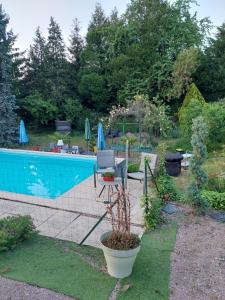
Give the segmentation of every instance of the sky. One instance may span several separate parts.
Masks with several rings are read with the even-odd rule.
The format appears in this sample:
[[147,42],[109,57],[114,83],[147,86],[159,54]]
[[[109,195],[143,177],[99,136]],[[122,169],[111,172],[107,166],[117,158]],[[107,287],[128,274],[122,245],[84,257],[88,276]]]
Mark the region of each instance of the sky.
[[[15,34],[18,34],[18,38],[16,44],[21,50],[27,49],[32,42],[36,28],[40,26],[44,36],[47,36],[47,29],[49,24],[50,16],[53,16],[60,25],[66,43],[68,43],[68,38],[71,31],[72,23],[74,18],[78,18],[78,19],[82,28],[81,33],[84,37],[96,3],[96,0],[0,0],[6,13],[10,15],[10,26]],[[193,11],[198,11],[200,19],[209,15],[214,25],[219,26],[225,21],[225,0],[198,0],[199,7],[194,6]],[[107,15],[116,6],[120,14],[124,13],[127,5],[131,1],[127,0],[99,0]]]

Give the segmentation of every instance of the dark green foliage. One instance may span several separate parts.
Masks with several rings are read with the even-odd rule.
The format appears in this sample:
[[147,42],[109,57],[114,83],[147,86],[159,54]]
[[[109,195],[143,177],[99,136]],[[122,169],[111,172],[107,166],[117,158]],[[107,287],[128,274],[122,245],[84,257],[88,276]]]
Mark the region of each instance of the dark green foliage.
[[80,94],[83,98],[84,103],[90,108],[94,109],[98,111],[104,111],[108,107],[107,103],[109,98],[108,92],[106,86],[106,82],[103,76],[99,75],[96,73],[92,73],[82,76],[79,86],[79,92]]
[[211,38],[208,48],[203,52],[201,58],[199,67],[195,75],[197,83],[204,95],[208,101],[217,101],[225,97],[225,55],[224,57],[225,49],[225,22],[219,27],[217,28],[217,32],[214,38]]
[[15,41],[15,37],[11,31],[7,32],[7,28],[9,21],[8,16],[4,12],[0,3],[0,129],[0,146],[8,146],[18,142],[18,128],[16,110],[16,99],[14,95],[12,95],[12,53],[13,45]]
[[217,210],[221,210],[225,211],[225,192],[207,191],[203,191],[202,193],[202,197],[206,199],[204,200],[207,201],[210,207],[211,207]]
[[194,119],[199,116],[202,115],[205,108],[198,100],[194,99],[192,99],[186,107],[182,109],[182,112],[180,109],[180,127],[182,135],[182,137],[188,141],[190,141],[192,133],[192,127],[193,119]]
[[188,191],[188,195],[190,199],[198,214],[204,214],[207,207],[207,203],[203,197],[202,198],[201,192],[205,186],[208,178],[202,167],[202,166],[206,159],[207,155],[207,149],[205,145],[205,141],[207,136],[207,128],[202,117],[200,116],[193,120],[193,124],[192,129],[193,132],[191,142],[193,149],[193,155],[191,159],[190,169],[193,179]]
[[164,176],[159,176],[157,179],[157,185],[159,189],[159,193],[161,198],[165,200],[176,201],[180,201],[181,199],[181,195],[177,188],[173,178],[168,175],[162,175]]
[[18,244],[27,239],[28,239],[36,234],[35,226],[33,224],[32,220],[30,216],[16,216],[14,217],[10,217],[4,218],[0,220],[0,252],[10,250],[15,248]]
[[162,200],[159,198],[147,196],[143,196],[142,201],[142,205],[144,208],[144,215],[145,227],[148,231],[149,230],[155,229],[158,224],[163,223],[164,219],[163,219],[161,211],[162,205]]
[[78,99],[74,99],[68,98],[70,99],[66,99],[64,105],[63,103],[63,108],[65,119],[71,121],[72,125],[77,129],[79,130],[83,129],[84,125],[84,120],[87,112],[86,111]]
[[211,103],[207,105],[206,109],[204,109],[203,113],[204,119],[207,125],[208,130],[208,134],[206,142],[207,144],[207,148],[210,150],[214,150],[220,148],[225,142],[225,106],[221,103],[217,102],[219,103]]
[[221,193],[225,193],[225,178],[223,177],[211,177],[213,178],[209,178],[206,186],[205,189],[209,191],[213,191]]
[[183,116],[185,109],[189,108],[188,107],[194,99],[196,106],[198,102],[198,106],[204,106],[205,102],[205,100],[201,93],[197,87],[193,82],[190,86],[188,91],[186,95],[182,105],[179,111],[178,116],[179,114],[179,119],[180,123],[185,123],[184,119],[183,121]]
[[140,171],[139,170],[139,164],[133,163],[131,164],[129,164],[128,167],[128,173],[132,173]]
[[58,114],[58,109],[55,103],[48,100],[43,99],[41,95],[37,93],[36,94],[26,97],[21,103],[21,107],[23,108],[23,112],[26,116],[28,118],[34,122],[38,125],[47,125],[52,121],[56,119]]

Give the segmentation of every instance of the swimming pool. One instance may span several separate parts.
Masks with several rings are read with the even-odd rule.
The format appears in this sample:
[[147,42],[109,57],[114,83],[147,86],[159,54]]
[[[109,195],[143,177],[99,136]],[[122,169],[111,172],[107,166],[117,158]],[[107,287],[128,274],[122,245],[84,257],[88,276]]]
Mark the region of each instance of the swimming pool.
[[95,158],[88,158],[45,154],[38,154],[27,151],[10,151],[0,150],[0,191],[10,192],[45,198],[53,200],[60,196],[92,175],[93,175],[93,167],[95,162]]

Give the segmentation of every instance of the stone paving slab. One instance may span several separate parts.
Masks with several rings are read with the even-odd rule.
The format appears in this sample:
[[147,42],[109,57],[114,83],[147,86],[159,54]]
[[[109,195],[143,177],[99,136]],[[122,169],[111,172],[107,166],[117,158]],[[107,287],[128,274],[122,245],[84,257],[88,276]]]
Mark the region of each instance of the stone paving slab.
[[[98,185],[96,190],[93,186],[93,179],[91,176],[89,179],[83,182],[72,190],[68,192],[68,198],[61,197],[57,203],[57,200],[51,201],[46,199],[39,203],[34,198],[33,205],[21,202],[14,202],[2,199],[0,199],[0,218],[6,217],[12,215],[30,215],[40,234],[65,240],[69,240],[74,242],[79,243],[96,223],[100,217],[106,210],[106,205],[102,202],[108,199],[107,188],[99,199],[98,195],[102,186]],[[140,201],[143,186],[140,182],[132,180],[128,180],[128,188],[130,196],[131,210],[131,222],[134,224],[143,224],[143,211],[140,205]],[[99,247],[99,239],[102,233],[111,229],[110,223],[106,220],[103,220],[87,239],[85,244]],[[143,232],[143,228],[136,226],[132,226],[132,232],[136,233],[140,236]],[[75,212],[64,211],[64,209],[72,210]],[[49,205],[49,208],[41,206],[40,205]],[[73,195],[74,191],[76,191],[77,195]],[[80,196],[77,198],[74,196]],[[22,195],[17,195],[18,197]]]

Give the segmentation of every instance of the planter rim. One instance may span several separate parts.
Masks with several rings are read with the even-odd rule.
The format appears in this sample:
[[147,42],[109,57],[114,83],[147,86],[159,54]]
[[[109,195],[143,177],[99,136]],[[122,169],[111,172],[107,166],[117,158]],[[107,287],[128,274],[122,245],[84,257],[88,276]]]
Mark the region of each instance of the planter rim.
[[135,248],[127,250],[118,250],[110,248],[106,246],[102,243],[102,240],[108,236],[113,231],[108,231],[104,233],[103,233],[100,238],[100,241],[102,249],[107,252],[111,254],[110,255],[114,256],[123,257],[127,257],[132,256],[136,253],[138,253],[141,247],[141,243]]

